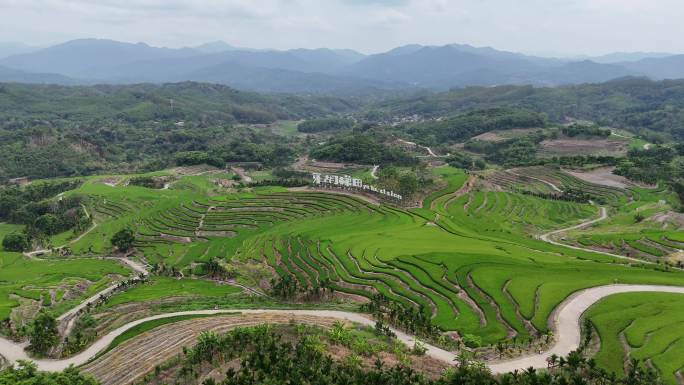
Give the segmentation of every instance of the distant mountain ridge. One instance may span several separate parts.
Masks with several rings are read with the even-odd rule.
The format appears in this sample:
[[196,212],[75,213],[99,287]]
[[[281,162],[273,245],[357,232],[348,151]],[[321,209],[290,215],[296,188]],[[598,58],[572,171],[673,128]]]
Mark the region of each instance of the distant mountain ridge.
[[212,82],[229,85],[240,89],[266,92],[331,94],[341,92],[352,93],[373,90],[421,89],[438,90],[470,86],[521,85],[549,86],[601,82],[628,76],[647,77],[654,79],[684,78],[684,55],[671,55],[663,53],[620,53],[584,60],[548,58],[461,44],[439,46],[407,45],[379,54],[365,55],[355,51],[323,48],[318,49],[264,50],[241,48],[219,41],[178,49],[153,47],[144,43],[137,44],[95,39],[79,39],[38,50],[0,59],[0,82],[79,84],[107,83],[114,84],[196,81]]
[[21,43],[13,42],[0,42],[0,59],[11,56],[28,53],[30,52],[34,52],[40,49],[39,47],[32,46]]
[[80,84],[79,81],[58,74],[44,73],[31,73],[6,67],[0,66],[0,78],[2,82],[11,83],[42,84],[49,84],[72,85]]

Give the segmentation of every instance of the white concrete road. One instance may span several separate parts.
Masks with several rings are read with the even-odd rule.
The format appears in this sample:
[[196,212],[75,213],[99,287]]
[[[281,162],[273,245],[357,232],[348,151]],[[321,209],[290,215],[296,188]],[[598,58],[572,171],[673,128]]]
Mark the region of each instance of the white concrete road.
[[539,239],[543,241],[554,245],[592,253],[601,254],[642,264],[655,264],[654,262],[650,261],[626,256],[582,247],[570,245],[558,242],[552,239],[553,236],[569,231],[588,227],[594,224],[602,221],[608,219],[607,209],[604,207],[599,207],[599,217],[595,219],[589,220],[573,226],[553,231],[539,236]]
[[[552,314],[552,327],[556,340],[550,349],[540,354],[525,356],[505,361],[487,363],[492,373],[502,373],[530,368],[547,368],[547,359],[552,355],[565,356],[579,347],[581,338],[580,321],[583,314],[589,307],[605,297],[620,293],[643,292],[645,296],[649,292],[659,292],[684,294],[684,287],[653,285],[608,285],[586,289],[575,293],[559,304]],[[240,312],[248,314],[269,313],[282,314],[284,319],[290,314],[319,316],[329,318],[336,318],[371,326],[376,322],[360,313],[324,310],[281,310],[265,309],[233,310],[227,309],[178,312],[157,315],[134,321],[120,327],[102,337],[86,350],[68,359],[56,360],[33,360],[37,365],[39,370],[52,371],[62,370],[71,365],[82,365],[110,345],[115,338],[134,326],[152,320],[185,315],[205,315]],[[11,362],[30,359],[25,350],[26,344],[13,342],[0,336],[0,354]],[[564,247],[572,247],[553,241],[550,237],[565,231],[585,227],[607,218],[606,208],[600,207],[600,217],[568,228],[554,231],[540,236],[541,240]],[[456,358],[455,354],[425,343],[428,356],[447,362],[452,362]],[[113,288],[109,287],[60,317],[62,319],[74,314]],[[415,337],[398,330],[393,330],[399,340],[410,346],[414,345]],[[135,271],[142,274],[147,274],[145,267],[129,259],[121,259]],[[623,256],[608,254],[615,257],[628,258]],[[573,247],[578,249],[595,252],[591,250]]]
[[[609,285],[582,290],[572,295],[559,305],[552,316],[554,334],[557,339],[550,349],[540,354],[527,356],[501,362],[489,363],[488,366],[493,373],[504,373],[518,369],[523,370],[530,367],[539,368],[547,368],[547,358],[554,354],[564,356],[578,348],[581,340],[580,322],[582,314],[592,305],[603,298],[614,294],[636,292],[659,292],[684,294],[684,287],[649,285]],[[40,370],[51,371],[62,370],[70,365],[82,365],[110,345],[115,338],[134,326],[152,320],[185,315],[205,315],[231,313],[259,314],[268,313],[282,314],[285,321],[288,314],[316,316],[346,320],[370,326],[374,325],[374,321],[364,315],[358,313],[323,310],[282,310],[264,309],[236,310],[216,310],[190,311],[156,315],[131,322],[116,329],[99,339],[85,351],[68,359],[58,360],[34,360]],[[0,353],[11,362],[30,359],[24,350],[25,344],[19,344],[0,337]],[[447,362],[453,362],[457,355],[426,343],[427,354],[434,358]],[[415,337],[394,329],[399,340],[410,346],[414,345]]]

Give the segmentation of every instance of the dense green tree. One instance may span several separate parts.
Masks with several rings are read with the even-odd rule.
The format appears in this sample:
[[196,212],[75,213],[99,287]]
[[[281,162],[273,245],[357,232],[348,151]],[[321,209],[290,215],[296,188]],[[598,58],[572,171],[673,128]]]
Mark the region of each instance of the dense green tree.
[[374,115],[380,117],[417,115],[429,118],[437,118],[448,117],[479,109],[500,108],[524,109],[543,114],[550,122],[562,123],[571,118],[594,121],[603,126],[628,128],[645,136],[653,132],[669,135],[684,140],[684,80],[653,81],[643,78],[626,78],[603,83],[553,87],[541,87],[508,85],[493,87],[471,87],[456,89],[445,92],[394,100],[383,101],[373,106]]
[[[364,349],[357,339],[340,322],[331,327],[326,337],[331,344],[351,347],[357,353],[335,358],[327,354],[326,344],[320,336],[305,333],[292,341],[283,337],[267,325],[235,329],[224,335],[203,332],[193,348],[186,349],[180,360],[176,379],[170,379],[167,374],[160,378],[149,377],[151,384],[159,380],[186,383],[207,367],[231,363],[224,379],[216,384],[225,385],[249,385],[264,384],[277,385],[300,384],[340,385],[567,385],[662,385],[654,371],[646,369],[639,363],[633,360],[625,378],[619,378],[598,368],[593,360],[587,360],[575,351],[566,358],[554,359],[553,366],[547,371],[538,371],[532,368],[498,376],[492,375],[485,365],[473,359],[472,353],[463,349],[456,359],[455,366],[448,369],[439,378],[430,378],[412,369],[409,364],[388,365],[378,358],[373,365],[363,364],[360,355],[371,356],[372,352],[363,353]],[[376,335],[385,335],[385,327],[380,322],[376,326]]]
[[182,166],[193,165],[208,164],[210,160],[209,156],[206,152],[202,151],[187,151],[183,152],[179,152],[175,154],[175,161],[177,165]]
[[640,149],[636,148],[628,151],[627,158],[619,162],[615,170],[616,174],[621,175],[633,180],[653,184],[659,181],[671,181],[674,171],[671,163],[676,155],[676,151],[671,148],[663,146],[654,146],[648,149]]
[[98,381],[89,376],[83,375],[75,368],[70,367],[61,372],[38,372],[35,364],[31,362],[19,361],[16,367],[10,367],[4,370],[0,371],[0,385],[98,385]]
[[568,126],[562,127],[561,132],[565,135],[570,137],[583,136],[595,136],[605,138],[611,135],[611,129],[603,129],[596,125],[591,125],[574,123]]
[[3,239],[2,244],[4,250],[9,251],[22,252],[28,250],[30,247],[30,241],[29,237],[25,234],[21,233],[14,233],[6,235]]
[[152,189],[159,189],[163,188],[164,184],[165,184],[166,178],[161,177],[145,176],[137,176],[139,177],[134,177],[129,180],[129,184],[131,185],[144,187]]
[[33,321],[31,325],[29,335],[30,349],[34,352],[40,354],[46,354],[48,351],[59,343],[59,334],[57,328],[57,322],[54,316],[45,311],[41,311]]
[[409,197],[416,193],[418,189],[418,181],[415,175],[411,173],[409,173],[401,176],[398,181],[399,185],[399,194],[405,197]]
[[[150,171],[172,166],[176,160],[176,153],[199,152],[205,159],[179,156],[178,164],[200,164],[205,163],[222,167],[228,158],[223,156],[223,148],[234,142],[272,149],[277,145],[288,148],[282,137],[267,130],[256,129],[249,124],[270,124],[283,119],[307,119],[350,111],[358,104],[330,97],[263,95],[237,91],[225,86],[187,82],[174,84],[73,87],[9,84],[1,85],[0,101],[0,182],[13,177],[49,178],[59,176],[88,175],[100,172],[143,170]],[[248,159],[253,162],[264,159]]]
[[380,164],[413,165],[417,164],[417,159],[410,156],[398,148],[392,148],[383,144],[378,142],[374,137],[364,134],[354,134],[354,135],[338,138],[315,148],[310,153],[310,157],[320,160],[325,160],[337,162],[351,162],[365,164]]
[[135,240],[135,234],[130,228],[126,228],[119,231],[113,235],[110,243],[120,251],[123,252],[129,251],[132,247]]
[[485,165],[483,161],[479,159],[476,159],[469,155],[461,152],[457,152],[450,155],[446,160],[449,165],[453,167],[468,170],[479,170],[484,169]]
[[451,143],[463,142],[480,134],[495,130],[505,130],[517,128],[530,128],[545,127],[547,123],[545,117],[540,114],[521,109],[501,108],[495,108],[468,112],[445,119],[433,120],[417,123],[408,124],[399,128],[420,143],[427,145],[441,145]]
[[60,220],[56,215],[50,213],[46,213],[38,217],[35,221],[34,226],[38,231],[47,235],[53,235],[59,232],[60,228],[59,224]]

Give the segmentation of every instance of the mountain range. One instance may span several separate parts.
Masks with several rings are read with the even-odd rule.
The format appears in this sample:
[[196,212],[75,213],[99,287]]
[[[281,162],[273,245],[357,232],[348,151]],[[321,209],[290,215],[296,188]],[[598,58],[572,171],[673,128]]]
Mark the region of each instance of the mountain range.
[[224,84],[240,89],[267,92],[333,94],[419,89],[440,90],[457,87],[511,84],[528,84],[542,86],[602,82],[623,77],[646,77],[657,80],[684,77],[684,56],[662,53],[617,53],[593,58],[571,59],[548,58],[459,44],[440,46],[406,45],[383,53],[367,55],[351,50],[322,49],[264,50],[235,47],[220,41],[179,49],[154,47],[141,42],[136,44],[96,39],[79,39],[41,49],[20,46],[18,53],[4,57],[0,49],[0,82],[75,84],[97,84],[162,83],[186,81],[197,81]]

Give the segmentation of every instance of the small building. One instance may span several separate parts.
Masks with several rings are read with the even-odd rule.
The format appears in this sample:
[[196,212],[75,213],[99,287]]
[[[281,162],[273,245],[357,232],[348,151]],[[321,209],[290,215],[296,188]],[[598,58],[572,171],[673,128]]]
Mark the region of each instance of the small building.
[[30,183],[30,179],[27,177],[16,177],[18,178],[13,178],[8,180],[8,183],[11,185],[16,185],[21,186],[26,185]]

